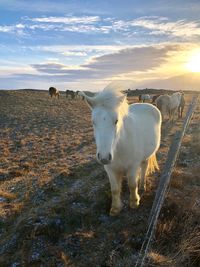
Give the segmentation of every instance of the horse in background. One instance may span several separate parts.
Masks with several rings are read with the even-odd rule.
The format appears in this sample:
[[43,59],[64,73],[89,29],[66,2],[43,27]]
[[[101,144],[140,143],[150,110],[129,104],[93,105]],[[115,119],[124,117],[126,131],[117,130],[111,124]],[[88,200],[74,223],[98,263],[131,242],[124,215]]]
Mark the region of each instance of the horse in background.
[[50,87],[49,90],[49,94],[51,97],[51,99],[54,95],[55,97],[56,99],[56,97],[59,98],[60,94],[58,89],[54,87]]
[[76,93],[76,98],[84,100],[84,96],[83,96],[80,94],[78,93],[81,91],[76,91],[75,95]]
[[[155,103],[158,108],[161,112],[164,121],[165,117],[166,113],[167,114],[170,121],[174,121],[175,115],[177,112],[180,119],[179,109],[183,107],[183,109],[185,104],[184,100],[184,96],[183,99],[182,98],[182,93],[180,92],[176,92],[171,95],[162,95],[158,97],[155,101]],[[181,98],[182,100],[182,104],[181,103]],[[181,115],[182,117],[182,114]]]
[[182,93],[180,92],[177,92],[173,93],[170,97],[169,109],[170,115],[170,120],[174,121],[175,115],[177,112],[179,118],[178,110],[181,103]]
[[183,112],[185,104],[184,92],[183,94],[182,92],[180,103],[178,109],[178,114],[179,118],[182,118],[183,116]]
[[143,95],[139,95],[139,101],[145,103],[143,102],[147,102],[146,101],[151,99],[150,95],[146,94],[141,94]]
[[168,95],[161,95],[156,98],[155,103],[156,106],[160,111],[162,115],[163,120],[165,120],[167,115],[169,119],[170,117],[170,96]]
[[124,174],[127,176],[130,193],[130,207],[135,208],[139,205],[140,199],[138,188],[139,174],[140,176],[142,188],[145,190],[145,176],[159,168],[158,167],[156,157],[156,153],[160,145],[161,131],[161,115],[159,110],[153,105],[144,103],[139,103],[128,105],[127,100],[125,95],[118,91],[113,89],[106,89],[92,97],[90,97],[83,92],[79,92],[85,99],[92,111],[92,120],[97,151],[96,155],[99,162],[103,164],[109,178],[112,196],[112,203],[110,211],[111,216],[117,215],[122,210],[122,204],[120,194],[121,190],[122,178]]
[[75,100],[76,95],[76,94],[77,93],[72,90],[66,90],[66,98],[69,98],[73,100],[74,98]]

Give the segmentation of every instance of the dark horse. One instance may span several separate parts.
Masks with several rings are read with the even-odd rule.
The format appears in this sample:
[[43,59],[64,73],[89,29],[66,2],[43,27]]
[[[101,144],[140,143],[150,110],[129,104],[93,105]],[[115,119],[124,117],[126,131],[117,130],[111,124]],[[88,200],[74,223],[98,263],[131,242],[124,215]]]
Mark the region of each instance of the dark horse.
[[58,98],[59,98],[60,93],[59,93],[58,89],[57,89],[54,87],[50,87],[49,90],[49,94],[52,98],[54,96]]
[[154,95],[152,98],[152,104],[154,104],[156,99],[160,96],[159,93],[158,95]]
[[66,90],[66,98],[70,98],[69,97],[72,99],[75,99],[76,95],[76,92],[75,92],[71,90]]

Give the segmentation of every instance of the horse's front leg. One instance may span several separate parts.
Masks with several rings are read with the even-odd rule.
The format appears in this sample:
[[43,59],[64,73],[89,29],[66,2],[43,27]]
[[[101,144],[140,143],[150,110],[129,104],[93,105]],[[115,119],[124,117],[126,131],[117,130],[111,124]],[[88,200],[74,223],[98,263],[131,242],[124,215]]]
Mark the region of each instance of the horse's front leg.
[[128,182],[130,193],[130,208],[137,208],[139,205],[140,201],[140,197],[138,193],[138,188],[139,170],[140,166],[139,165],[136,167],[130,169],[127,174]]
[[122,178],[120,175],[120,173],[114,171],[106,165],[104,166],[109,178],[111,189],[112,199],[112,203],[110,211],[110,215],[112,216],[116,216],[121,210],[122,209],[121,196],[121,186]]

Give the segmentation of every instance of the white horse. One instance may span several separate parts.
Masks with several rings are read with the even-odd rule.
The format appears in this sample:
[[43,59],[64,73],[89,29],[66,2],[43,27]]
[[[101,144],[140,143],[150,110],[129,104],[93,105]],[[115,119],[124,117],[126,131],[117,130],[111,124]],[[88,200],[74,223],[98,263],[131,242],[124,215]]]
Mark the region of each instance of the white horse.
[[143,95],[139,95],[139,101],[145,102],[146,100],[150,100],[151,98],[149,94],[141,94]]
[[174,117],[177,112],[178,115],[178,109],[180,105],[182,96],[182,93],[180,92],[175,92],[177,93],[173,93],[170,97],[169,109],[170,115],[170,120],[174,121]]
[[137,103],[129,106],[124,95],[111,89],[105,89],[94,97],[90,97],[82,93],[81,93],[92,110],[92,119],[97,150],[97,160],[104,165],[104,167],[109,177],[111,187],[112,199],[112,203],[110,211],[110,215],[114,216],[120,212],[122,205],[120,196],[122,177],[124,174],[127,176],[130,193],[130,207],[134,208],[138,206],[140,201],[140,197],[138,193],[138,176],[141,175],[141,183],[144,190],[145,188],[145,177],[149,172],[153,172],[158,166],[155,154],[160,145],[161,117],[160,111],[154,106],[150,104]]
[[163,120],[165,120],[167,114],[170,119],[170,96],[168,95],[161,95],[155,100],[155,104],[160,111],[162,115]]
[[180,102],[178,110],[178,114],[179,118],[182,118],[183,116],[183,111],[185,106],[185,102],[184,93],[182,93]]

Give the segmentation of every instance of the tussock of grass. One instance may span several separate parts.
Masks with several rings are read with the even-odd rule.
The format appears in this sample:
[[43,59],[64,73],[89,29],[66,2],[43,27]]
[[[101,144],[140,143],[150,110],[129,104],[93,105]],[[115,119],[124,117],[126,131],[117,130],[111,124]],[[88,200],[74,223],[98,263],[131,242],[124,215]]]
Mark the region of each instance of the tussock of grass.
[[16,199],[17,197],[17,195],[13,193],[11,193],[7,191],[0,190],[0,197],[1,197],[9,199]]
[[[160,219],[156,231],[156,240],[153,245],[153,249],[150,253],[149,256],[152,266],[173,266],[177,267],[181,266],[186,267],[188,266],[199,267],[200,257],[200,228],[199,224],[200,220],[199,201],[198,203],[200,189],[199,191],[195,186],[195,177],[191,178],[191,174],[185,173],[185,174],[180,171],[176,171],[173,175],[171,186],[170,194],[166,200],[164,206],[161,211]],[[177,183],[177,179],[182,182]]]
[[194,222],[193,219],[189,218],[188,219],[185,224],[184,231],[184,236],[182,236],[182,239],[179,246],[179,251],[178,255],[175,260],[178,264],[185,262],[185,265],[190,266],[199,266],[200,260],[200,227],[199,225],[200,217],[199,215],[198,220],[199,221]]
[[150,252],[148,256],[149,256],[150,261],[151,261],[155,263],[155,265],[152,264],[152,265],[149,266],[171,266],[169,265],[173,266],[172,264],[172,260],[166,256],[163,255],[158,252]]

